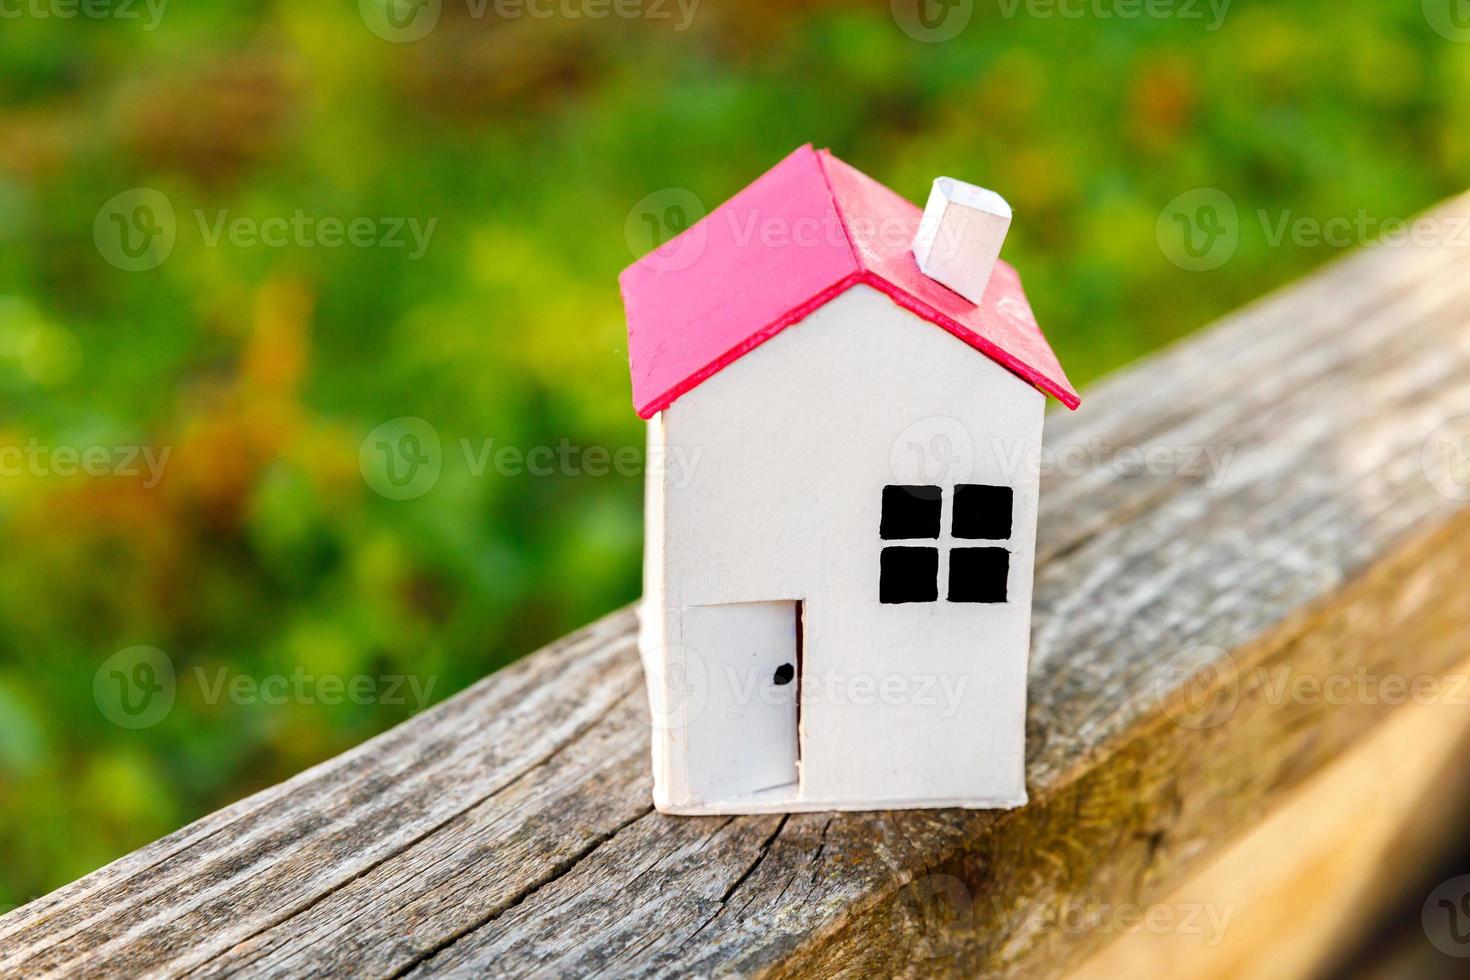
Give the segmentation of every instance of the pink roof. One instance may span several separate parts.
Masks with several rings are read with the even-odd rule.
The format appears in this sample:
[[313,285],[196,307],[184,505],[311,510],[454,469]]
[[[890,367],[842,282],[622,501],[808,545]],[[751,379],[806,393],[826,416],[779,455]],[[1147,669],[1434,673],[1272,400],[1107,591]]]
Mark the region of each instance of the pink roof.
[[859,282],[876,288],[913,313],[941,327],[1073,410],[1081,403],[1035,320],[1015,269],[999,261],[979,306],[921,273],[910,249],[922,210],[829,153],[806,146],[798,150],[694,226],[630,266],[619,278],[628,320],[634,404],[641,418],[651,417],[733,361]]

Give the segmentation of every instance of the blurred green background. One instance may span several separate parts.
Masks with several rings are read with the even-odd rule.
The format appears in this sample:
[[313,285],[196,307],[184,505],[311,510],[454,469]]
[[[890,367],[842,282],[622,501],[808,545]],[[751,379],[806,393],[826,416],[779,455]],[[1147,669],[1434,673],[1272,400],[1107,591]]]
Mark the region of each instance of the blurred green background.
[[[812,140],[921,203],[933,176],[948,172],[1001,190],[1018,212],[1006,250],[1071,378],[1082,385],[1327,260],[1341,248],[1273,238],[1257,216],[1405,218],[1470,183],[1470,49],[1418,2],[1236,2],[1219,19],[1203,2],[1162,17],[1105,16],[1106,0],[1069,19],[1022,0],[930,5],[927,17],[968,17],[954,38],[926,42],[912,37],[913,12],[877,2],[706,1],[666,17],[475,16],[466,0],[446,0],[434,30],[411,44],[382,39],[383,3],[181,2],[131,18],[56,17],[57,0],[6,0],[0,25],[0,447],[142,447],[169,454],[160,481],[120,472],[68,475],[60,462],[7,469],[0,485],[0,910],[46,892],[198,817],[358,743],[413,713],[412,693],[337,704],[210,693],[217,678],[411,676],[437,700],[639,593],[640,475],[509,475],[473,463],[487,447],[642,447],[641,425],[631,410],[617,274],[641,248],[637,203],[663,188],[688,188],[711,208],[800,144]],[[291,216],[436,220],[426,251],[293,241],[280,246],[208,238],[216,218]],[[1159,217],[1177,196],[1200,187],[1220,188],[1239,209],[1238,249],[1217,269],[1190,272],[1166,258]],[[175,246],[156,268],[130,272],[108,258],[106,201],[137,186],[159,190],[174,211]],[[400,501],[371,467],[376,428],[402,416],[426,419],[442,448],[439,480]],[[141,644],[162,650],[177,677],[170,709],[141,727],[121,723],[108,684],[159,663],[113,656]],[[403,448],[402,423],[381,441]]]

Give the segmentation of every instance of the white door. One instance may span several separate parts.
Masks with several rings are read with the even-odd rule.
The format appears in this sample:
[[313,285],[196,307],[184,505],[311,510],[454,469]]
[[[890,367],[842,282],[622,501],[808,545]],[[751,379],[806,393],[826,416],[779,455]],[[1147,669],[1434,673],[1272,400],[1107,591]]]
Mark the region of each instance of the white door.
[[698,710],[689,720],[689,784],[694,796],[716,801],[798,782],[799,604],[793,600],[690,607],[683,609],[683,645],[690,662],[690,679],[702,672],[705,691]]

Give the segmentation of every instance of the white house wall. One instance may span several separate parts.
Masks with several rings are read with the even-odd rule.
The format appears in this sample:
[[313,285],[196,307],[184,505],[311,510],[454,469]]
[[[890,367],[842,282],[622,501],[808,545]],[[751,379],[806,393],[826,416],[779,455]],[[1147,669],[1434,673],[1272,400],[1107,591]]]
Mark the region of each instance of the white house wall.
[[[680,399],[651,423],[644,655],[650,675],[657,800],[662,808],[682,813],[904,806],[1015,806],[1024,802],[1024,717],[1043,395],[947,332],[915,316],[868,286],[857,286],[732,364]],[[695,605],[800,600],[804,613],[800,783],[760,798],[716,799],[690,792],[687,727],[701,724],[702,685],[729,683],[701,668],[699,651],[686,648],[681,610]],[[1004,605],[945,602],[954,485],[962,483],[999,484],[1015,489],[1008,600]],[[938,602],[887,606],[879,602],[880,552],[886,544],[930,545],[929,541],[883,542],[879,536],[882,490],[891,484],[944,487]]]

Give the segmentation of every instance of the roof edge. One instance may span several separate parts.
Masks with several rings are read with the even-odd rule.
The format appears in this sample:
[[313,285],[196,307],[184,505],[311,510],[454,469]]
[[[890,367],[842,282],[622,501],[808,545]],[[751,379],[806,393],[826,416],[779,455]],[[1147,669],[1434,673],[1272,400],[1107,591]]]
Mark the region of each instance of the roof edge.
[[670,406],[681,397],[726,367],[787,328],[804,319],[861,281],[866,273],[859,264],[858,269],[826,287],[801,304],[765,326],[744,341],[723,353],[696,372],[642,406],[634,405],[637,415],[646,421]]
[[1075,411],[1081,404],[1080,396],[1072,387],[1069,380],[1064,384],[1052,381],[985,338],[959,323],[880,275],[865,269],[859,280],[883,293],[899,306],[951,334],[1041,392],[1051,396],[1068,409]]
[[829,148],[815,149],[813,143],[807,143],[797,151],[810,148],[814,150],[825,187],[856,265],[861,272],[859,280],[875,287],[900,306],[949,332],[1042,392],[1055,398],[1070,411],[1080,408],[1081,399],[1058,361],[1062,381],[1054,382],[978,334],[914,296],[906,290],[870,269],[864,261],[853,238],[845,209],[834,189],[828,167],[828,160],[837,159]]
[[1080,396],[1068,383],[1065,387],[1051,381],[987,340],[882,277],[859,264],[859,270],[829,285],[804,303],[768,324],[745,341],[724,353],[674,387],[664,392],[643,406],[635,406],[637,415],[645,421],[674,404],[677,400],[732,363],[857,285],[868,285],[889,298],[892,302],[923,320],[946,331],[1035,389],[1054,398],[1068,409],[1075,411],[1081,404]]

